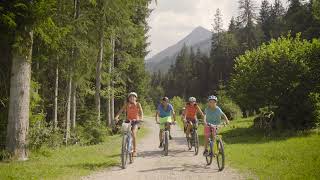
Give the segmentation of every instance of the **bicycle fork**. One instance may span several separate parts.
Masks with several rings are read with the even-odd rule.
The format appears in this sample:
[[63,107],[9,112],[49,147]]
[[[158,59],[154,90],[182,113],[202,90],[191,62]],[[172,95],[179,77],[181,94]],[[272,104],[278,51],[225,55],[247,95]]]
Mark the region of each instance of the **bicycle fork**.
[[128,140],[127,149],[128,153],[131,153],[132,151],[132,138],[130,134],[128,132],[127,137],[128,135]]

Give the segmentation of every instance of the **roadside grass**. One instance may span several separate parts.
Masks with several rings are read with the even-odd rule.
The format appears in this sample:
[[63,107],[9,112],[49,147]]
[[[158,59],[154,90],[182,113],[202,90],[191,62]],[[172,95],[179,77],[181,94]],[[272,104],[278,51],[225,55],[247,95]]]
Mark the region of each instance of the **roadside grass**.
[[[229,126],[223,128],[220,133],[225,143],[225,151],[227,164],[239,169],[245,173],[250,172],[260,179],[319,179],[320,175],[320,135],[319,130],[300,132],[285,131],[279,132],[273,132],[270,136],[266,136],[266,132],[252,128],[253,122],[253,118],[247,118],[232,121]],[[200,142],[203,146],[204,135],[203,137],[203,127],[201,124],[199,128]]]
[[[113,166],[118,166],[120,163],[120,157],[121,135],[115,135],[113,136],[108,136],[105,142],[97,145],[87,146],[80,146],[76,145],[68,147],[55,149],[42,148],[36,152],[32,152],[30,155],[29,160],[22,162],[13,161],[11,162],[0,162],[0,180],[17,179],[21,180],[26,179],[80,179],[81,176],[85,176],[95,171]],[[147,129],[142,127],[138,133],[138,138],[141,139],[148,131]]]

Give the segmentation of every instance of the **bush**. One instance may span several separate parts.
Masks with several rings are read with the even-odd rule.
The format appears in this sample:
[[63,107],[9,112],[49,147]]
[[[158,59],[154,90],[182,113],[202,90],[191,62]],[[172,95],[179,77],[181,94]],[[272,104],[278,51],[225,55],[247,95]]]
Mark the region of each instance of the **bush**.
[[145,115],[153,115],[154,113],[154,109],[155,109],[152,103],[148,103],[147,101],[143,100],[140,101],[141,104]]
[[315,92],[320,92],[320,60],[320,40],[313,40],[312,42],[300,39],[298,34],[297,38],[287,37],[283,37],[261,46],[257,50],[248,51],[243,55],[237,58],[235,68],[235,72],[232,76],[230,84],[230,93],[243,110],[253,110],[268,106],[276,106],[275,115],[278,127],[286,128],[303,129],[315,127],[319,124],[319,113],[318,96]]
[[225,113],[229,120],[233,120],[241,117],[242,113],[240,107],[227,95],[225,89],[224,91],[224,86],[220,86],[220,90],[217,91],[218,99],[218,105],[223,111]]
[[173,106],[176,113],[179,114],[183,107],[185,106],[185,102],[182,98],[178,96],[174,96],[170,101],[170,102]]
[[98,144],[104,141],[105,137],[108,135],[109,131],[104,125],[94,119],[93,120],[89,120],[87,121],[82,125],[77,126],[76,129],[75,133],[73,138],[76,139],[76,142],[79,142],[80,145],[91,145]]
[[58,129],[54,130],[53,126],[43,121],[38,121],[38,122],[32,125],[29,130],[28,134],[28,138],[29,142],[28,145],[31,150],[37,150],[44,146],[46,146],[50,148],[56,148],[62,145],[63,141],[63,133],[62,131]]

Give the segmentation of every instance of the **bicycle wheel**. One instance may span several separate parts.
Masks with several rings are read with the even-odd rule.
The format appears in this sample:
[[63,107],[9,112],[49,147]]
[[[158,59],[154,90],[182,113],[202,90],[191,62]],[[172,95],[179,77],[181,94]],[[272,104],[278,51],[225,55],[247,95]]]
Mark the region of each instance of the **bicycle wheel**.
[[222,171],[224,169],[225,163],[224,145],[223,144],[222,139],[219,138],[217,141],[216,145],[217,143],[217,146],[218,152],[216,156],[217,160],[217,164],[218,164],[219,171]]
[[186,137],[187,141],[188,150],[191,150],[192,148],[191,140],[190,137]]
[[132,137],[131,136],[128,140],[128,144],[130,144],[131,146],[131,147],[128,147],[129,151],[130,150],[128,154],[129,154],[129,163],[132,164],[133,162],[133,153],[131,148],[132,148]]
[[209,144],[209,150],[206,156],[206,159],[207,165],[211,165],[213,157],[213,143],[210,139]]
[[122,168],[125,169],[127,165],[128,151],[128,135],[125,134],[124,136],[123,134],[122,143],[121,158]]
[[194,147],[195,151],[195,155],[198,155],[199,147],[199,138],[196,130],[193,134]]
[[168,154],[168,149],[169,137],[169,133],[170,132],[166,131],[164,133],[164,155],[167,156]]

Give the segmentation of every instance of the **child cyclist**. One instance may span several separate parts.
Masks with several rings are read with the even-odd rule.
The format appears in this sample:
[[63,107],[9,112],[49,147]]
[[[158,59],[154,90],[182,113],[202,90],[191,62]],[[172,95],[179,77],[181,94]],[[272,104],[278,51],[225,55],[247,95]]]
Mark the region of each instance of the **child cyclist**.
[[204,115],[202,111],[196,102],[196,98],[194,97],[190,97],[189,100],[190,101],[186,104],[184,116],[184,123],[186,127],[186,135],[187,139],[190,138],[190,132],[193,127],[193,126],[197,126],[197,116],[196,118],[197,113],[200,113],[201,116],[204,117]]
[[128,101],[123,106],[120,110],[115,117],[115,120],[118,121],[119,119],[119,117],[122,112],[126,112],[126,120],[131,122],[132,128],[133,146],[133,156],[137,157],[136,148],[136,135],[137,133],[139,120],[142,120],[143,118],[143,110],[140,103],[138,102],[137,101],[137,93],[133,92],[130,92],[128,96]]
[[[159,137],[160,143],[159,148],[161,148],[163,144],[163,130],[165,127],[165,123],[169,122],[170,124],[172,121],[171,117],[173,117],[174,121],[173,123],[177,122],[176,121],[176,118],[173,106],[169,103],[169,101],[168,97],[163,97],[160,104],[159,105],[156,112],[155,119],[158,124],[160,124],[160,128]],[[168,128],[170,133],[170,125]],[[172,139],[171,135],[170,134],[170,139]],[[158,120],[159,118],[160,116],[160,121]]]
[[[208,152],[207,148],[208,144],[208,138],[210,138],[212,125],[220,125],[221,123],[221,119],[222,117],[227,124],[229,123],[229,121],[227,117],[224,113],[217,105],[217,101],[218,101],[217,97],[212,95],[208,97],[208,106],[205,110],[204,122],[205,124],[204,130],[205,140],[204,138],[205,145],[205,149],[203,155],[206,156]],[[215,142],[215,139],[212,140]],[[213,138],[215,138],[214,135]]]

